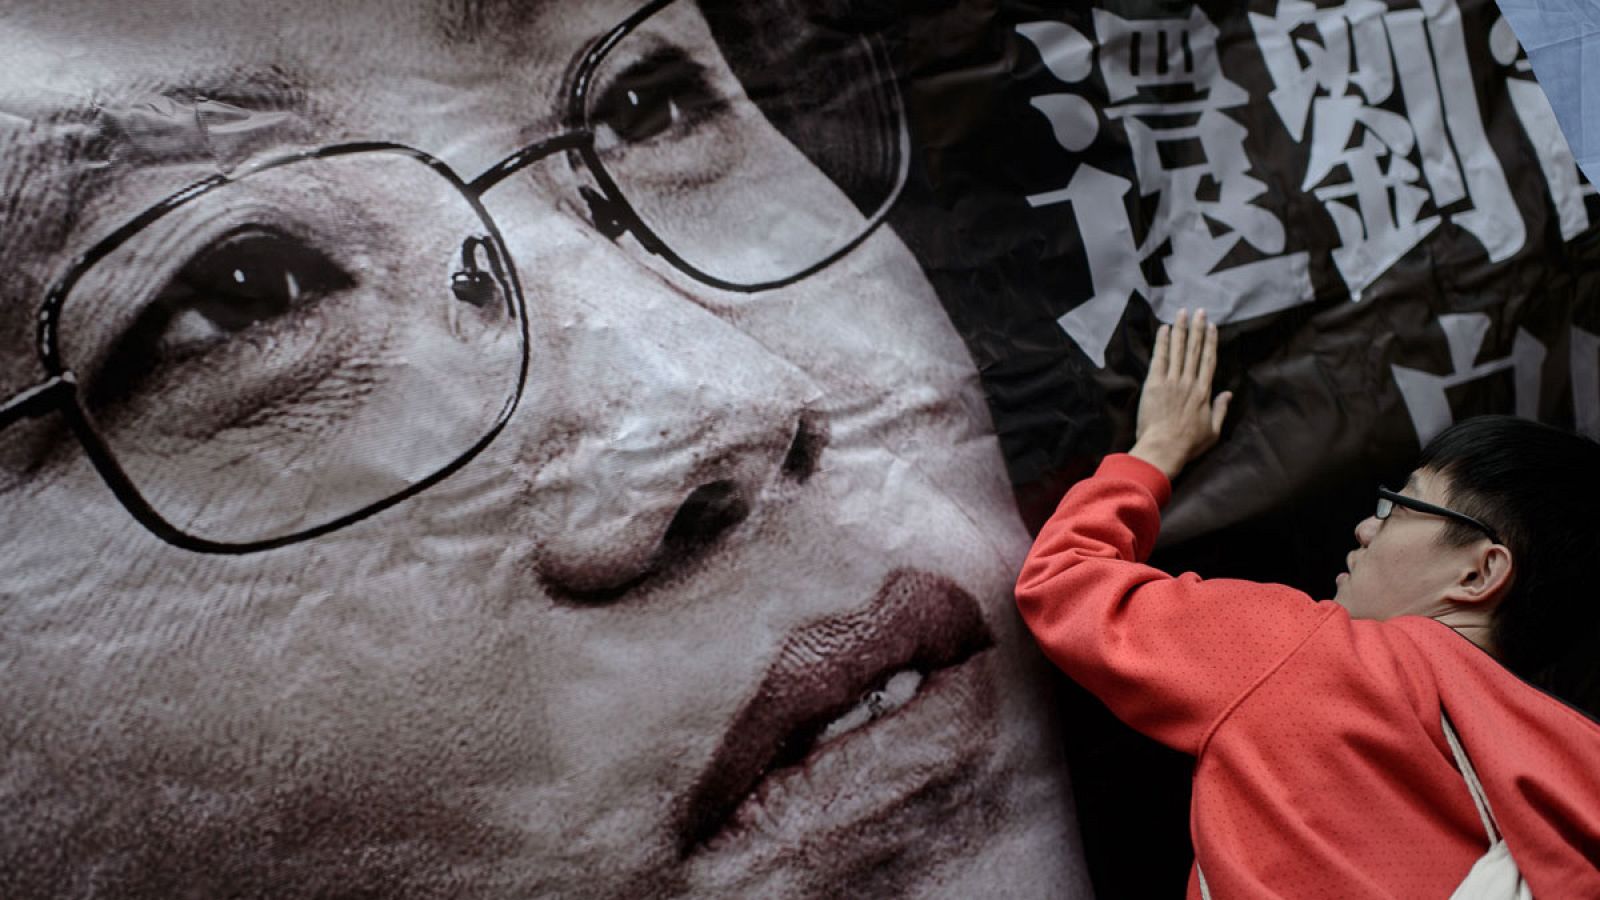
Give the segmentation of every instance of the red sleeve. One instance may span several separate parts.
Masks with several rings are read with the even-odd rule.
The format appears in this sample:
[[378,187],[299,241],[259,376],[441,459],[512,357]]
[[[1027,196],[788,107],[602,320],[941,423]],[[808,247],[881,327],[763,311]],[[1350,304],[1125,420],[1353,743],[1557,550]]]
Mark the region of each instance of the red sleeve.
[[1286,586],[1227,580],[1203,580],[1191,573],[1174,578],[1145,564],[1159,531],[1160,507],[1170,497],[1170,483],[1158,469],[1130,455],[1107,456],[1094,475],[1072,487],[1039,535],[1025,563],[1016,590],[1021,615],[1048,657],[1072,678],[1099,697],[1125,723],[1170,747],[1196,755],[1212,727],[1232,706],[1297,648],[1332,608]]

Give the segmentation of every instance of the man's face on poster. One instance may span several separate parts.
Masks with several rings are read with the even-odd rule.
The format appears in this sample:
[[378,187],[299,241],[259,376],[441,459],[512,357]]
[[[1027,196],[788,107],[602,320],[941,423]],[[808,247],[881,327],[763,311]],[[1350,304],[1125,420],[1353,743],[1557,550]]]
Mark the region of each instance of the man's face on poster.
[[[55,414],[0,431],[5,528],[0,647],[8,684],[0,725],[8,816],[0,840],[14,894],[319,894],[562,896],[1061,893],[1071,882],[1069,803],[1034,659],[1011,616],[1010,581],[1024,545],[971,363],[913,259],[892,233],[868,226],[894,186],[825,170],[753,104],[696,4],[667,3],[586,69],[574,62],[637,4],[69,4],[9,16],[3,153],[8,279],[0,309],[0,384],[8,398],[43,377],[31,330],[42,301],[54,298],[59,360],[79,378],[77,409],[101,459]],[[567,104],[578,76],[590,78],[578,122],[593,150],[563,145],[505,165],[574,127]],[[872,84],[841,85],[836,105],[805,99],[837,126]],[[619,230],[610,192],[625,196],[644,229]],[[822,63],[766,83],[819,84]],[[120,504],[105,479],[126,479]]]

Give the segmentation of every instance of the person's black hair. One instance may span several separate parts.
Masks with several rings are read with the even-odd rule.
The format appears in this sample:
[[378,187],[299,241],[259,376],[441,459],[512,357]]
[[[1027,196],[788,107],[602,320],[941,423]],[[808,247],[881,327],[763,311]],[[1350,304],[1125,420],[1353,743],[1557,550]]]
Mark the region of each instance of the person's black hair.
[[[1514,567],[1511,587],[1495,611],[1490,631],[1500,662],[1518,676],[1590,714],[1600,716],[1600,516],[1600,443],[1539,422],[1505,416],[1482,416],[1462,421],[1439,434],[1424,447],[1418,467],[1447,478],[1447,505],[1493,527],[1510,551]],[[1463,523],[1451,523],[1440,539],[1448,544],[1463,545],[1482,538],[1484,533]]]

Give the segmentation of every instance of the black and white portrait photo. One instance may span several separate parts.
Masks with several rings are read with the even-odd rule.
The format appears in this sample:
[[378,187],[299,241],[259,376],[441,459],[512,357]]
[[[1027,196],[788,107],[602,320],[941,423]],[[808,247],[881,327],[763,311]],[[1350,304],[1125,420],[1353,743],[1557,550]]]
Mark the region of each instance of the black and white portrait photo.
[[1013,572],[1026,545],[972,363],[914,259],[881,220],[906,180],[908,126],[880,41],[850,23],[677,2],[421,3],[44,3],[4,14],[5,423],[0,442],[3,507],[0,894],[21,897],[274,897],[1065,896],[1084,885],[1059,738],[1040,663],[1011,612]]

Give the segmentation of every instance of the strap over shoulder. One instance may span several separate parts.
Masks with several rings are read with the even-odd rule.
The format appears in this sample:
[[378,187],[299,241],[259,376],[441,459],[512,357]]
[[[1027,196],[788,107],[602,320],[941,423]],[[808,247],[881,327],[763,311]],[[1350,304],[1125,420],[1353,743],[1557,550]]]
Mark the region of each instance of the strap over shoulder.
[[1511,855],[1509,847],[1499,832],[1480,780],[1446,713],[1441,710],[1441,725],[1458,767],[1466,782],[1490,842],[1490,848],[1474,865],[1464,880],[1451,896],[1451,900],[1532,900],[1531,892]]

